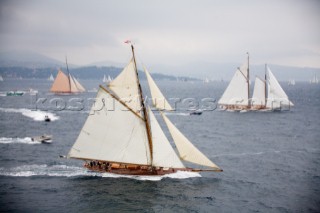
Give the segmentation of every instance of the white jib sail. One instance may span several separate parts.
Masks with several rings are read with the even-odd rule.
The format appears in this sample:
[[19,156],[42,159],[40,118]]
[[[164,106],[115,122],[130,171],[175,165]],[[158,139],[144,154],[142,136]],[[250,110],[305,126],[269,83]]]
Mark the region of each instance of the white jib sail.
[[254,91],[253,89],[253,94],[252,98],[251,103],[253,106],[265,106],[265,98],[266,100],[265,93],[265,82],[261,79],[258,77],[256,77],[255,82]]
[[267,69],[268,83],[268,84],[267,105],[266,103],[267,108],[275,109],[280,108],[281,108],[281,106],[291,106],[295,105],[291,102],[286,94],[273,74],[269,68],[269,66]]
[[76,85],[76,86],[80,92],[85,92],[86,90],[85,89],[76,78],[72,76],[73,79]]
[[228,105],[247,106],[248,104],[248,92],[247,71],[246,66],[243,66],[239,69],[241,70],[237,69],[234,75],[227,88],[218,102],[219,105]]
[[211,167],[217,170],[221,170],[219,167],[210,160],[201,152],[183,135],[172,123],[166,116],[162,113],[163,118],[170,132],[178,150],[179,151],[180,159],[187,161],[204,166]]
[[173,109],[164,96],[152,78],[150,74],[146,68],[144,66],[144,68],[147,78],[150,90],[151,93],[153,106],[160,110],[165,110],[172,111]]
[[185,168],[185,167],[175,152],[170,144],[170,143],[162,130],[153,113],[149,107],[149,113],[151,129],[152,133],[153,149],[153,165],[155,166],[173,168]]
[[96,99],[96,104],[94,104],[86,121],[75,143],[69,152],[68,156],[72,158],[87,159],[91,159],[123,163],[147,165],[151,165],[151,160],[146,129],[144,121],[125,107],[118,101],[111,97],[112,96],[101,88],[100,87]]
[[141,115],[141,109],[142,109],[139,91],[137,81],[138,83],[138,81],[135,68],[134,59],[132,58],[129,63],[117,77],[112,81],[108,85],[111,90],[124,102],[135,112]]

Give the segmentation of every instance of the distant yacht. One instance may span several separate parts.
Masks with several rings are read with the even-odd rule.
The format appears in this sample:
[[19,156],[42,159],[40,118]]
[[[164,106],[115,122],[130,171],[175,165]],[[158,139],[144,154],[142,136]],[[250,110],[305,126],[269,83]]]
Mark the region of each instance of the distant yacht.
[[50,92],[57,93],[77,93],[84,92],[86,91],[84,87],[80,84],[78,80],[75,78],[69,73],[67,77],[66,73],[65,75],[60,69],[54,81],[50,90]]
[[54,81],[54,78],[52,74],[51,74],[49,78],[48,77],[48,81]]
[[0,81],[4,81],[3,77],[0,75]]
[[319,81],[316,74],[314,74],[314,77],[310,80],[310,84],[318,84],[319,82]]
[[107,78],[105,74],[103,80],[104,83],[108,83],[112,81],[112,79],[109,74]]
[[269,68],[265,65],[265,79],[263,80],[256,76],[255,83],[252,98],[250,98],[250,88],[249,65],[249,54],[248,57],[248,61],[239,68],[237,70],[229,84],[227,88],[218,102],[219,108],[230,111],[241,111],[241,112],[249,110],[281,110],[282,107],[290,107],[294,105],[290,100]]
[[288,85],[293,86],[295,85],[295,80],[294,79],[290,79],[288,82]]

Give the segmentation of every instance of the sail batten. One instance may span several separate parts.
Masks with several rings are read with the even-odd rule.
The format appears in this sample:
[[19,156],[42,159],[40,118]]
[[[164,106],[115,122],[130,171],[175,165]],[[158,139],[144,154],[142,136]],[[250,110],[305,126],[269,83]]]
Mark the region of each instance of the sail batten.
[[172,111],[173,109],[160,90],[151,76],[145,66],[144,69],[144,70],[146,74],[152,98],[152,100],[153,106],[160,110],[163,110]]
[[178,130],[166,116],[162,113],[162,116],[169,130],[178,150],[181,159],[187,161],[204,166],[211,167],[217,170],[221,170],[219,167],[210,160],[200,151]]

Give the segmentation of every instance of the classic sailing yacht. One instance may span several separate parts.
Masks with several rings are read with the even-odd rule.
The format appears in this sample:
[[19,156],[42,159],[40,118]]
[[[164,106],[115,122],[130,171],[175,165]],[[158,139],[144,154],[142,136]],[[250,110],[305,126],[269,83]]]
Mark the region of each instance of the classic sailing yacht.
[[67,67],[68,75],[64,74],[59,68],[59,70],[55,80],[54,81],[50,90],[50,92],[67,94],[74,93],[79,93],[84,92],[86,91],[84,87],[80,84],[78,80],[70,74],[68,67],[67,59],[66,58],[66,63]]
[[[172,123],[161,111],[162,117],[170,132],[178,150],[179,156],[177,155],[163,131],[151,109],[145,105],[138,74],[134,52],[134,48],[132,44],[131,47],[133,56],[129,63],[117,77],[106,87],[100,86],[96,98],[96,102],[92,107],[89,115],[76,141],[69,152],[67,157],[86,161],[84,166],[90,170],[101,172],[105,172],[128,175],[161,175],[183,171],[201,172],[202,171],[222,171],[219,167],[210,160],[193,145]],[[172,109],[166,100],[146,69],[145,69],[153,100],[163,100],[153,102],[154,107],[160,110],[168,109]],[[199,168],[190,168],[185,166],[181,161],[186,161],[200,165]]]
[[318,84],[319,82],[319,81],[316,74],[314,74],[314,77],[310,80],[310,84]]
[[249,110],[266,110],[270,111],[275,110],[280,110],[283,108],[289,108],[294,105],[290,100],[269,68],[265,65],[265,78],[263,81],[260,77],[256,77],[253,92],[252,98],[250,98],[250,90],[249,67],[249,55],[248,58],[248,62],[239,68],[238,68],[236,72],[224,93],[218,102],[219,106],[223,109],[236,111]]

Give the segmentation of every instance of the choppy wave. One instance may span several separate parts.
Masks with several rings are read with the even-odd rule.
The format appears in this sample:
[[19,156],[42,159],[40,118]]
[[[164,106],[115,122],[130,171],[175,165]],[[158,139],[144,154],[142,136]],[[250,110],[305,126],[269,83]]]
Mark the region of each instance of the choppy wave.
[[163,179],[163,178],[184,179],[188,178],[201,177],[200,173],[179,171],[176,173],[160,176],[145,176],[123,175],[113,174],[109,173],[105,173],[93,172],[88,170],[83,167],[70,166],[64,165],[55,165],[49,166],[45,164],[41,165],[25,165],[17,167],[11,168],[0,168],[0,176],[26,177],[37,176],[43,176],[64,177],[87,176],[96,176],[106,178],[127,178],[139,180],[144,181],[146,180],[151,181],[159,181]]
[[31,118],[36,121],[43,121],[46,114],[52,120],[50,121],[54,121],[59,119],[59,116],[58,116],[53,113],[46,112],[38,110],[34,111],[29,109],[21,108],[22,109],[6,108],[0,108],[0,111],[10,113],[20,113],[25,116]]
[[42,143],[35,141],[31,141],[33,140],[29,137],[21,138],[11,138],[1,137],[0,140],[0,144],[9,144],[13,143],[28,144],[34,145],[36,144],[40,144]]
[[165,115],[168,116],[190,116],[190,113],[176,112],[165,112]]

